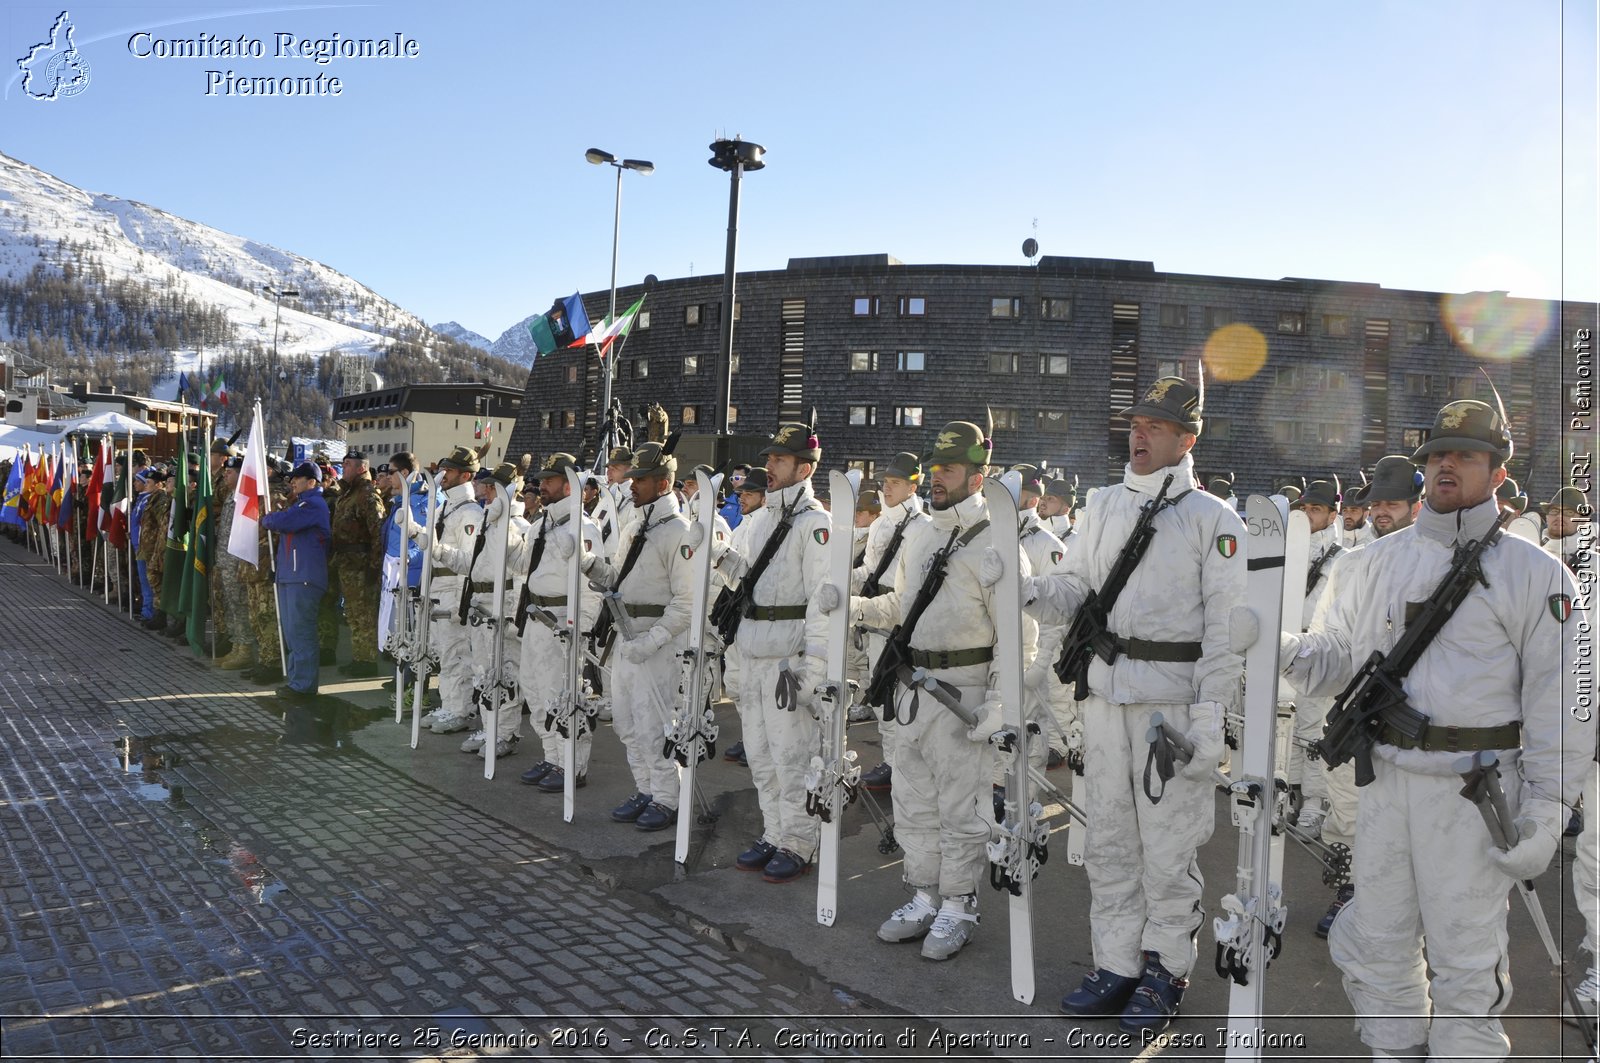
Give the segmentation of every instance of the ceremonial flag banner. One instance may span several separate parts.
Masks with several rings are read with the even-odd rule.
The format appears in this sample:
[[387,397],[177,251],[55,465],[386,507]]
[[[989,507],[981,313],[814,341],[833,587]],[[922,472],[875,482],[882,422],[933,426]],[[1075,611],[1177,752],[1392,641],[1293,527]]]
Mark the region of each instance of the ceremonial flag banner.
[[183,590],[189,645],[197,652],[203,652],[209,609],[209,588],[208,573],[212,552],[213,529],[211,476],[209,466],[209,446],[199,449],[200,464],[195,483],[195,497],[183,578]]
[[536,347],[537,355],[542,355],[554,352],[558,347],[547,316],[541,314],[529,321],[528,326],[530,335]]
[[254,565],[259,564],[259,525],[263,510],[262,497],[265,492],[268,480],[260,407],[258,402],[245,445],[239,478],[235,490],[235,512],[226,549],[232,554]]
[[184,397],[190,387],[190,381],[185,372],[180,372],[177,387],[177,392],[175,400],[181,403],[184,401]]
[[608,315],[597,328],[590,332],[587,338],[587,342],[600,348],[598,353],[601,358],[606,357],[610,346],[615,339],[627,337],[646,299],[642,297],[619,316],[614,318]]
[[101,517],[101,506],[100,501],[109,465],[109,436],[104,436],[100,444],[86,494],[85,538],[91,540],[97,537],[100,529]]
[[557,343],[562,346],[580,346],[584,344],[591,329],[590,323],[580,293],[575,294],[559,302],[558,306],[551,309],[551,326]]
[[219,373],[214,382],[213,391],[214,395],[222,406],[226,407],[228,403],[225,379],[223,375]]
[[13,462],[4,490],[4,501],[0,508],[0,522],[21,526],[26,522],[19,512],[22,501],[25,465],[25,452],[19,452]]
[[61,488],[56,497],[56,507],[55,524],[58,529],[66,530],[71,527],[76,500],[77,476],[76,454],[70,451],[65,454],[62,463],[62,471],[59,477]]
[[164,546],[165,554],[159,608],[170,616],[184,616],[187,600],[184,591],[184,564],[186,555],[191,512],[189,487],[191,482],[188,465],[189,443],[187,430],[179,434],[182,442],[176,477],[176,485],[172,495],[169,522]]
[[50,524],[54,519],[61,495],[61,468],[63,464],[58,453],[53,451],[46,454],[43,466],[43,474],[41,478],[43,485],[42,497],[38,512],[41,523]]

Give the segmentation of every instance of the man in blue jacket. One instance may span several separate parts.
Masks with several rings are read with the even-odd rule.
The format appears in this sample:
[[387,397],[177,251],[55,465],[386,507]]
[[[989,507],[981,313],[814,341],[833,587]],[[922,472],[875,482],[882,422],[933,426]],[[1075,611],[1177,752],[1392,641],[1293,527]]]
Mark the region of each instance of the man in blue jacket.
[[302,698],[317,694],[319,659],[317,611],[328,584],[327,563],[331,529],[330,511],[320,486],[322,474],[316,465],[305,461],[291,471],[289,485],[295,499],[287,508],[262,515],[262,526],[278,536],[275,554],[283,637],[288,660],[287,684],[276,691],[281,697]]

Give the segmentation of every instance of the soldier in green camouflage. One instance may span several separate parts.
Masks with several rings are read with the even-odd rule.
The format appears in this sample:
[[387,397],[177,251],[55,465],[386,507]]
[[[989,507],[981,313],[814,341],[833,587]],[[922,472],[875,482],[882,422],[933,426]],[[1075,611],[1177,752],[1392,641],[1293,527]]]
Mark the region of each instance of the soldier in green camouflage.
[[[249,620],[256,644],[256,667],[243,672],[243,678],[259,684],[276,684],[284,681],[280,643],[280,633],[272,567],[273,547],[266,528],[258,528],[258,565],[242,565],[241,577],[247,591]],[[276,511],[288,505],[288,497],[281,476],[275,475],[270,480],[271,510]]]
[[248,591],[242,577],[248,563],[227,550],[236,509],[235,492],[243,459],[236,456],[224,457],[214,504],[220,499],[219,513],[213,540],[217,546],[210,570],[211,590],[219,605],[214,615],[231,645],[230,652],[216,661],[216,667],[226,670],[239,670],[253,667],[256,662],[256,642],[249,616]]
[[344,675],[363,677],[379,675],[377,659],[378,577],[382,562],[384,506],[369,472],[366,455],[352,450],[345,455],[341,488],[331,507],[332,546],[329,595],[342,595],[352,634],[352,661],[339,669]]

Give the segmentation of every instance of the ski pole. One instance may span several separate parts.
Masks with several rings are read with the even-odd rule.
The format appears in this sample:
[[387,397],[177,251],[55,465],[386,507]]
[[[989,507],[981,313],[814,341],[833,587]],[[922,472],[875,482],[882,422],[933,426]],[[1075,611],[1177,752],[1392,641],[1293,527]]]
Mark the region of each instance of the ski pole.
[[[1493,844],[1503,851],[1510,849],[1509,830],[1513,824],[1500,778],[1497,753],[1487,750],[1459,759],[1454,766],[1466,783],[1460,794],[1473,802],[1483,818]],[[1522,898],[1561,982],[1568,1004],[1580,1019],[1587,1014],[1578,999],[1531,880],[1515,880],[1517,891]],[[1588,1047],[1593,1053],[1597,1046],[1594,1024],[1584,1020],[1580,1025]]]
[[930,674],[923,667],[912,670],[902,664],[899,670],[898,677],[901,683],[910,689],[923,691],[927,693],[966,724],[970,728],[976,726],[978,721],[974,712],[961,704],[953,688]]

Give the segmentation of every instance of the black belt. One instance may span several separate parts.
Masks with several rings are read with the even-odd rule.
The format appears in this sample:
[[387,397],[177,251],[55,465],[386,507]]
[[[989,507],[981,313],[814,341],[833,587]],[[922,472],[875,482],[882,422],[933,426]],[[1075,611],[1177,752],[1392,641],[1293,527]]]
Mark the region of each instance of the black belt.
[[807,613],[806,604],[794,605],[760,605],[748,600],[743,612],[744,618],[773,622],[787,620],[805,620]]
[[[664,615],[666,606],[662,604],[638,604],[623,602],[622,608],[630,618],[658,618]],[[564,605],[566,600],[564,596],[560,601]]]
[[1424,726],[1421,734],[1415,740],[1386,722],[1380,723],[1376,736],[1378,741],[1406,750],[1440,751],[1451,752],[1512,749],[1520,747],[1520,722],[1513,722],[1491,727],[1442,727],[1430,724]]
[[1203,654],[1200,642],[1165,642],[1112,636],[1118,653],[1130,659],[1156,662],[1191,663],[1199,660]]
[[993,646],[986,646],[952,650],[932,650],[910,649],[910,658],[912,667],[940,669],[953,668],[987,663],[993,660]]

